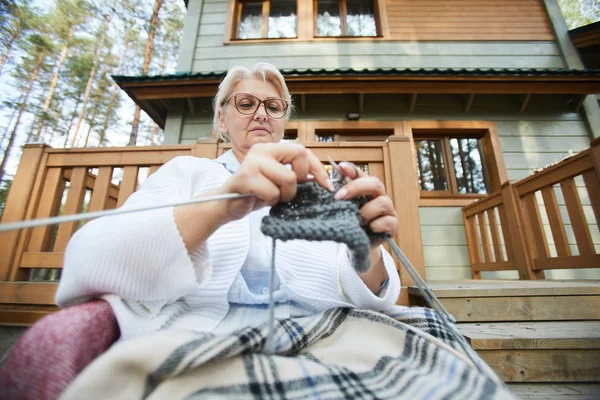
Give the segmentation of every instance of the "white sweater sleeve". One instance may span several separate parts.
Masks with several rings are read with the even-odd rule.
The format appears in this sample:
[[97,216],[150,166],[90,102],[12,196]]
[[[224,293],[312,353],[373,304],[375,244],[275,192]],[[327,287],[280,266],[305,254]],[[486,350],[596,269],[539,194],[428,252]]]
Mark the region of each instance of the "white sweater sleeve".
[[400,293],[400,282],[399,275],[392,257],[381,245],[383,261],[388,275],[389,281],[387,289],[377,296],[367,287],[353,267],[351,261],[347,246],[342,245],[340,251],[339,258],[341,265],[341,274],[340,279],[343,292],[350,300],[355,305],[360,308],[372,309],[377,311],[388,309],[395,305]]
[[[153,314],[163,306],[195,290],[210,277],[212,268],[206,242],[189,255],[176,225],[172,207],[149,211],[137,212],[102,218],[89,222],[72,237],[66,249],[63,272],[56,297],[57,305],[70,306],[107,294],[114,294],[127,301],[141,304]],[[177,157],[164,165],[143,184],[123,205],[123,209],[164,204],[170,202],[191,199],[200,192],[210,189],[218,184],[210,172],[214,172],[215,164],[209,160],[190,157]]]

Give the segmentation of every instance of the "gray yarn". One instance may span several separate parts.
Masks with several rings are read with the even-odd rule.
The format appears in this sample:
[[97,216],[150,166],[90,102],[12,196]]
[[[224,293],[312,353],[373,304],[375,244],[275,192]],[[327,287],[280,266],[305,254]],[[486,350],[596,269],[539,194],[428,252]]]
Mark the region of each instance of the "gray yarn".
[[360,273],[366,272],[370,267],[369,255],[371,242],[385,239],[388,235],[380,233],[374,233],[368,226],[361,223],[360,209],[368,200],[364,198],[359,198],[348,201],[336,200],[333,193],[323,188],[314,181],[299,183],[295,198],[289,202],[281,202],[271,208],[269,215],[263,218],[261,228],[262,232],[267,236],[284,241],[296,239],[301,239],[315,241],[333,241],[346,244],[350,250],[355,270]]

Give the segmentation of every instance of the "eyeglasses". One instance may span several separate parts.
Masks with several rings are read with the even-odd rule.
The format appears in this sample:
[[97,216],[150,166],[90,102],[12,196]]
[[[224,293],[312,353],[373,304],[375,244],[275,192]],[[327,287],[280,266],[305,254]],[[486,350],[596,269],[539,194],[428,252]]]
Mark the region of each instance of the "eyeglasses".
[[265,112],[272,118],[279,119],[284,117],[289,106],[288,101],[278,98],[269,98],[265,100],[261,100],[255,96],[247,93],[235,93],[228,97],[221,105],[225,106],[233,96],[234,102],[237,111],[244,115],[252,115],[257,111],[261,104],[264,104]]

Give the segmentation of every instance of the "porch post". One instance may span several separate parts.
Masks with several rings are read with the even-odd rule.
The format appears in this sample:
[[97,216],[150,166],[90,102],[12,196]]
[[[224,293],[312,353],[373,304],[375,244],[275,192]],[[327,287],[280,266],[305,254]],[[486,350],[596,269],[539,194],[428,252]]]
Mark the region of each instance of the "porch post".
[[[398,214],[399,226],[396,238],[397,243],[409,259],[422,278],[426,279],[419,211],[419,189],[412,141],[409,136],[394,135],[389,137],[388,147],[392,182],[392,189],[395,209]],[[403,287],[414,284],[405,270],[401,266],[400,276]]]
[[[24,219],[30,202],[40,163],[44,154],[46,148],[51,147],[43,144],[25,144],[23,150],[18,169],[7,197],[1,221],[2,223],[6,223],[20,221]],[[21,232],[19,231],[0,232],[0,281],[6,281],[9,279],[11,267],[15,257],[15,253]]]

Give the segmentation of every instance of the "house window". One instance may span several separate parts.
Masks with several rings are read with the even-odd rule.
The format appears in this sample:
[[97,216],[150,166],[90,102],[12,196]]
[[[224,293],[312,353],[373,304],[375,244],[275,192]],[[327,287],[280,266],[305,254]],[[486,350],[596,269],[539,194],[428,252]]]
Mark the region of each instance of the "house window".
[[425,192],[453,195],[462,194],[485,194],[492,191],[481,138],[444,136],[440,137],[415,138],[415,149],[417,161],[420,189]]
[[297,4],[296,0],[278,0],[246,1],[238,0],[236,5],[237,9],[238,22],[237,27],[237,39],[284,38],[293,38],[297,37]]
[[315,32],[316,36],[327,37],[349,36],[354,37],[374,37],[378,35],[376,12],[377,6],[374,0],[316,0],[316,5]]

